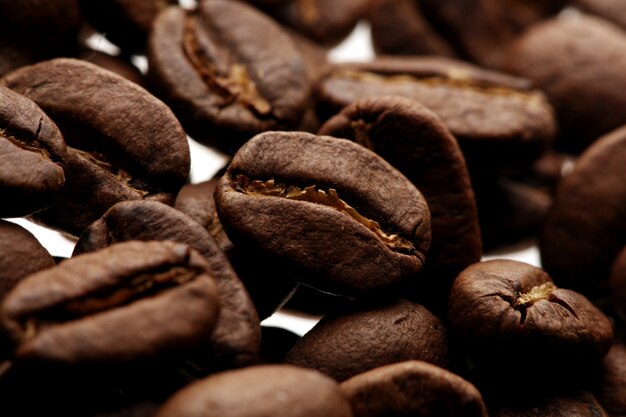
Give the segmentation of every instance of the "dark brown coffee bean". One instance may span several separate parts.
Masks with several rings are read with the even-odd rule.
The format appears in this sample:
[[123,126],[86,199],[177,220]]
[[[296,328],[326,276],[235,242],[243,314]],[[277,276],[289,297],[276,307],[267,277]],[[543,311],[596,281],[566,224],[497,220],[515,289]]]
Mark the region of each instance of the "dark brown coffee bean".
[[186,245],[169,242],[128,242],[118,244],[94,253],[80,256],[67,261],[56,267],[31,275],[15,287],[7,296],[2,306],[3,325],[16,345],[15,357],[20,360],[46,361],[70,364],[114,362],[127,362],[144,358],[152,359],[184,352],[205,342],[210,334],[219,312],[219,293],[204,259]]
[[626,8],[621,0],[575,0],[573,3],[578,7],[589,13],[593,14],[613,22],[626,29]]
[[305,274],[297,278],[321,290],[348,294],[373,292],[387,289],[404,280],[411,280],[421,270],[430,241],[430,214],[424,199],[417,189],[400,173],[376,154],[350,141],[298,132],[269,132],[257,136],[239,150],[219,184],[215,196],[219,216],[228,235],[235,244],[256,251],[268,253],[298,267]]
[[457,140],[463,151],[471,172],[497,172],[511,165],[527,165],[544,151],[555,135],[555,123],[551,108],[542,93],[533,89],[528,81],[485,70],[462,62],[436,57],[386,58],[367,63],[337,65],[318,86],[318,95],[323,118],[336,114],[344,107],[360,99],[394,95],[418,101],[440,117]]
[[539,416],[562,417],[610,417],[590,392],[584,391],[571,395],[559,395],[532,401],[525,401],[520,398],[522,405],[506,406],[490,409],[489,414],[492,417],[535,417]]
[[162,12],[155,22],[149,45],[149,78],[154,87],[179,117],[188,132],[194,139],[215,145],[231,153],[255,134],[269,130],[293,129],[298,126],[310,99],[310,88],[305,65],[293,43],[276,23],[252,7],[238,1],[213,0],[201,2],[196,13],[189,13],[174,7]]
[[148,35],[156,16],[169,5],[179,4],[177,0],[79,0],[82,12],[90,23],[112,42],[128,53],[141,52],[145,47]]
[[540,269],[524,263],[508,260],[494,260],[476,264],[463,271],[455,281],[450,294],[450,305],[449,318],[452,330],[459,336],[469,355],[483,366],[509,369],[514,366],[527,371],[550,368],[556,373],[564,369],[580,373],[585,366],[597,366],[610,347],[613,335],[611,324],[604,314],[582,295],[570,290],[557,288],[548,275]]
[[352,306],[343,311],[325,316],[316,326],[302,337],[287,355],[286,362],[298,366],[315,369],[331,376],[341,382],[356,375],[381,366],[409,360],[421,360],[446,368],[449,363],[447,332],[443,323],[422,306],[405,300],[366,306]]
[[437,417],[441,416],[454,417],[487,417],[487,410],[480,393],[472,384],[460,377],[446,370],[422,361],[407,361],[374,369],[351,378],[341,383],[340,388],[347,396],[351,403],[355,417],[395,417],[406,416]]
[[539,244],[542,264],[546,271],[560,284],[574,289],[596,293],[602,290],[606,290],[611,266],[620,251],[626,244],[626,220],[623,215],[626,210],[626,187],[621,179],[626,160],[626,128],[622,128],[596,141],[578,160],[571,174],[562,181],[557,190],[553,205],[546,218]]
[[67,157],[67,149],[61,133],[57,127],[33,101],[4,87],[0,87],[0,193],[2,200],[0,207],[0,217],[16,217],[28,215],[49,206],[65,184],[63,162]]
[[416,0],[374,0],[369,15],[369,20],[371,25],[373,46],[378,54],[403,55],[437,55],[454,57],[455,53],[450,46],[439,35],[422,15]]
[[343,0],[339,2],[334,0],[290,0],[281,5],[263,9],[268,13],[282,23],[292,28],[318,43],[330,46],[337,44],[350,34],[360,19],[366,16],[370,5],[370,0]]
[[168,240],[186,244],[200,253],[207,261],[211,276],[215,279],[220,293],[221,307],[220,314],[210,338],[205,341],[210,351],[202,353],[212,368],[224,369],[252,364],[256,361],[260,342],[260,329],[259,320],[251,300],[228,261],[206,230],[182,213],[175,209],[156,201],[130,201],[115,204],[103,216],[84,231],[76,246],[74,254],[96,251],[118,242],[133,240],[149,241],[154,240]]
[[252,251],[245,250],[239,247],[235,247],[226,235],[218,218],[213,195],[218,183],[218,178],[203,183],[184,186],[177,197],[175,207],[192,218],[207,230],[218,246],[225,254],[246,288],[261,320],[269,317],[281,307],[291,296],[295,290],[297,285],[290,275],[282,274],[280,270],[275,268],[275,264],[267,255]]
[[71,59],[56,59],[20,69],[8,74],[0,80],[2,84],[25,95],[40,105],[61,129],[69,150],[66,165],[66,184],[53,206],[35,216],[40,222],[78,236],[83,229],[96,220],[111,206],[120,201],[136,199],[148,199],[173,202],[174,197],[188,176],[190,163],[188,145],[184,131],[169,108],[142,88],[118,75],[82,61]]
[[610,292],[614,307],[621,316],[622,318],[626,318],[626,248],[623,248],[613,264],[609,281]]
[[621,416],[626,415],[626,345],[616,341],[605,358],[602,366],[601,375],[598,385],[594,390],[594,392],[599,401],[606,410],[610,416]]
[[507,70],[533,80],[546,94],[555,108],[559,124],[560,140],[557,144],[560,148],[579,153],[600,136],[626,123],[626,97],[620,92],[626,90],[626,79],[622,76],[626,70],[626,33],[608,22],[585,16],[575,17],[549,20],[530,29],[514,43],[508,55],[505,66]]
[[180,391],[167,401],[154,417],[261,417],[270,416],[293,417],[312,417],[316,416],[337,417],[352,417],[350,405],[341,392],[336,382],[316,372],[283,365],[266,365],[221,373],[195,383]]
[[436,28],[457,51],[459,55],[492,68],[500,63],[502,52],[520,31],[547,16],[556,12],[565,4],[565,0],[510,0],[506,1],[498,0],[454,0],[442,2],[435,0],[419,0],[419,4],[423,12]]
[[321,127],[319,134],[352,140],[374,151],[406,176],[424,196],[431,212],[432,240],[424,270],[434,279],[443,281],[447,292],[453,280],[466,267],[481,260],[482,247],[475,199],[464,159],[457,143],[443,123],[435,114],[416,102],[404,98],[383,97],[360,100],[347,107]]

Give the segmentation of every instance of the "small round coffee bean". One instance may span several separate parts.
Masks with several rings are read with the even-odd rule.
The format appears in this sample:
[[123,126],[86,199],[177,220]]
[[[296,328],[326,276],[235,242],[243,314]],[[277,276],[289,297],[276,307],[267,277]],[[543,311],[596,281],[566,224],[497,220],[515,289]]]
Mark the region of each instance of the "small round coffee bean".
[[336,382],[316,372],[283,365],[264,365],[220,373],[190,385],[171,397],[157,413],[154,417],[263,417],[270,416],[293,417],[353,417],[349,402],[341,392]]

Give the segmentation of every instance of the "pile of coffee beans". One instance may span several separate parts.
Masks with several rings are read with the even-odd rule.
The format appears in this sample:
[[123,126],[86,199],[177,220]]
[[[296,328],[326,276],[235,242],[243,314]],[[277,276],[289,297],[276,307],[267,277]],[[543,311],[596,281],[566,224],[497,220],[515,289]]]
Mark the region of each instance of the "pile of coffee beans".
[[[180,3],[175,0],[0,0],[0,415],[4,417],[58,416],[75,417],[423,417],[626,416],[626,3],[622,0],[204,0]],[[330,52],[359,26],[370,29],[375,58],[366,62],[330,62]],[[18,217],[62,233],[75,246],[71,258],[53,257]],[[320,318],[304,336],[260,323],[281,309]],[[210,181],[191,182],[191,139],[230,161],[224,167],[196,166]],[[538,248],[542,268],[497,255],[528,247]],[[114,53],[91,49],[93,37],[111,41]]]

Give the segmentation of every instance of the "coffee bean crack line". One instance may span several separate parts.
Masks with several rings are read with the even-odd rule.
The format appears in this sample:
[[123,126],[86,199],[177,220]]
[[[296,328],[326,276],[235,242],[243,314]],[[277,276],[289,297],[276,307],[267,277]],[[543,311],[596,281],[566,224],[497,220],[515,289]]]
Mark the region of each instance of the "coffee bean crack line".
[[13,144],[21,149],[38,154],[44,159],[55,162],[59,162],[54,159],[48,149],[45,148],[43,143],[38,141],[39,134],[43,120],[41,119],[39,123],[37,131],[33,140],[29,141],[24,140],[20,139],[16,136],[11,134],[4,129],[0,128],[0,138],[4,138]]
[[421,78],[419,76],[407,75],[385,75],[372,72],[343,68],[334,71],[330,78],[344,78],[352,80],[375,83],[396,83],[400,84],[407,83],[419,84],[428,87],[436,88],[441,87],[447,87],[455,89],[473,91],[483,95],[515,97],[525,101],[533,102],[539,100],[539,95],[533,91],[523,91],[500,85],[493,84],[483,81],[466,78],[460,72],[457,76],[453,73],[448,76],[428,76]]
[[189,61],[208,87],[222,98],[221,108],[225,108],[234,103],[239,104],[249,109],[259,118],[276,118],[272,113],[271,103],[259,93],[244,64],[238,63],[231,64],[227,75],[220,74],[210,58],[203,53],[197,38],[197,18],[191,16],[186,22],[183,39],[183,50]]
[[334,209],[347,215],[367,228],[375,234],[387,247],[397,252],[409,255],[416,255],[417,251],[413,243],[395,233],[387,233],[383,231],[379,223],[360,214],[352,207],[340,198],[336,190],[331,188],[326,191],[318,188],[314,185],[303,187],[293,186],[289,186],[285,184],[276,184],[273,178],[267,181],[251,180],[243,175],[238,175],[235,180],[235,184],[238,191],[251,196],[277,197],[292,200],[313,203],[329,207]]
[[105,288],[83,295],[80,299],[69,300],[34,313],[23,318],[20,323],[23,333],[22,340],[30,340],[36,336],[40,328],[44,327],[49,324],[59,323],[92,315],[127,305],[138,299],[150,297],[174,287],[188,283],[196,279],[200,273],[196,270],[181,266],[170,266],[165,269],[161,268],[139,274],[125,279],[125,285],[121,287]]

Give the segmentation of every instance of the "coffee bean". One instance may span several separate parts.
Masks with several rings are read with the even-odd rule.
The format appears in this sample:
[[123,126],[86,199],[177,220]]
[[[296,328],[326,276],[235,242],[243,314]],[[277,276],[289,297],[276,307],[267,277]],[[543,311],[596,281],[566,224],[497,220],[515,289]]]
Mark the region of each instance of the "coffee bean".
[[515,37],[518,32],[540,20],[544,17],[557,11],[565,4],[565,0],[515,0],[511,1],[489,0],[455,0],[442,2],[435,0],[423,0],[418,2],[423,12],[433,24],[438,31],[444,35],[449,43],[454,46],[459,55],[489,67],[497,66],[501,59],[502,52]]
[[179,8],[171,8],[161,13],[155,22],[149,45],[149,78],[154,89],[172,108],[193,138],[219,147],[231,153],[257,133],[269,130],[286,130],[298,126],[310,99],[310,89],[305,64],[293,43],[276,23],[250,6],[237,1],[213,0],[201,2],[196,13],[188,13]]
[[626,209],[626,190],[621,179],[621,174],[626,163],[626,128],[622,128],[596,141],[578,160],[571,174],[560,183],[553,205],[546,218],[539,243],[542,265],[558,284],[595,295],[606,292],[611,265],[620,251],[626,244],[626,222],[622,214]]
[[332,0],[291,0],[277,6],[263,9],[279,21],[318,43],[329,46],[338,44],[351,33],[360,19],[366,16],[369,9],[370,0],[344,0],[340,2]]
[[189,149],[184,132],[174,115],[163,103],[135,84],[115,74],[85,62],[71,59],[55,59],[19,69],[0,79],[1,84],[26,95],[44,109],[59,127],[69,148],[68,157],[64,162],[66,169],[66,184],[53,205],[45,211],[37,214],[36,218],[47,225],[78,236],[83,229],[96,220],[111,206],[120,201],[135,199],[148,199],[170,202],[188,176],[190,163]]
[[508,260],[493,260],[476,264],[463,271],[455,281],[450,294],[450,305],[449,318],[452,330],[459,336],[469,355],[482,366],[503,369],[518,367],[530,374],[531,370],[550,369],[556,374],[563,373],[567,370],[580,377],[586,367],[597,366],[610,347],[612,336],[612,326],[607,317],[582,295],[570,290],[558,288],[544,271],[524,263]]
[[319,108],[323,119],[330,117],[352,102],[366,98],[376,98],[392,95],[408,98],[421,103],[440,117],[459,143],[467,161],[470,172],[493,174],[511,166],[526,166],[546,149],[554,136],[556,127],[551,108],[543,94],[533,89],[528,81],[483,69],[458,61],[437,57],[416,57],[412,58],[380,58],[372,62],[356,64],[338,64],[318,85],[317,91],[320,102]]
[[436,55],[454,57],[455,53],[452,48],[431,26],[422,14],[415,0],[374,0],[369,15],[369,20],[371,25],[373,46],[378,54],[403,55]]
[[18,360],[43,361],[69,364],[120,363],[144,359],[155,359],[188,351],[204,343],[210,334],[219,312],[219,293],[204,259],[185,245],[168,242],[129,242],[118,244],[94,253],[80,256],[67,261],[56,267],[39,272],[26,278],[8,294],[2,306],[3,324],[16,346],[15,356]]
[[157,15],[169,5],[178,4],[178,0],[79,0],[82,13],[95,28],[102,32],[110,41],[114,43],[127,53],[140,52],[145,48],[147,38]]
[[61,133],[57,127],[35,103],[27,98],[4,87],[0,87],[0,155],[0,193],[2,200],[0,207],[0,217],[15,217],[28,215],[49,206],[65,184],[63,161],[67,159],[67,149]]
[[421,270],[430,241],[430,214],[423,196],[406,178],[373,152],[349,141],[304,133],[270,132],[257,136],[239,150],[219,184],[215,196],[219,217],[229,237],[237,245],[274,256],[303,271],[297,278],[321,290],[345,294],[374,292],[387,289],[404,280],[411,280]]
[[276,416],[287,417],[313,417],[317,416],[338,417],[352,417],[350,406],[334,381],[316,372],[283,365],[266,365],[221,373],[195,383],[180,391],[167,401],[154,417],[253,417]]
[[116,243],[133,240],[147,241],[154,240],[168,240],[186,244],[200,253],[207,261],[210,274],[215,280],[220,293],[221,310],[213,331],[204,343],[210,352],[203,349],[199,354],[205,357],[207,367],[221,369],[248,365],[256,362],[260,341],[259,320],[251,300],[225,256],[205,230],[191,219],[175,209],[159,202],[138,200],[119,203],[110,208],[103,216],[84,231],[77,244],[74,254],[96,251]]
[[355,376],[341,383],[341,390],[346,394],[352,405],[355,417],[397,417],[411,415],[427,417],[446,416],[487,417],[487,410],[480,393],[472,384],[460,377],[446,370],[422,361],[407,361],[374,369]]
[[626,56],[622,53],[626,48],[626,33],[608,22],[587,16],[569,18],[553,19],[533,27],[520,37],[510,49],[504,68],[514,73],[532,80],[543,89],[555,108],[559,124],[560,138],[557,144],[560,149],[579,153],[600,136],[626,124],[626,98],[620,92],[626,89],[626,81],[622,75],[626,70]]
[[405,300],[398,300],[391,302],[383,302],[367,305],[355,305],[346,307],[342,311],[325,316],[307,333],[297,342],[286,358],[286,363],[317,370],[329,375],[339,381],[343,381],[356,375],[381,366],[409,360],[419,360],[428,362],[441,367],[448,367],[449,361],[447,332],[443,323],[422,306]]
[[352,140],[374,151],[406,176],[424,196],[431,212],[432,232],[432,241],[425,268],[433,280],[444,281],[445,292],[442,298],[447,298],[447,293],[452,282],[461,271],[481,259],[482,249],[476,204],[464,159],[457,143],[443,123],[435,114],[416,102],[404,98],[383,97],[360,100],[347,107],[323,125],[319,134]]

